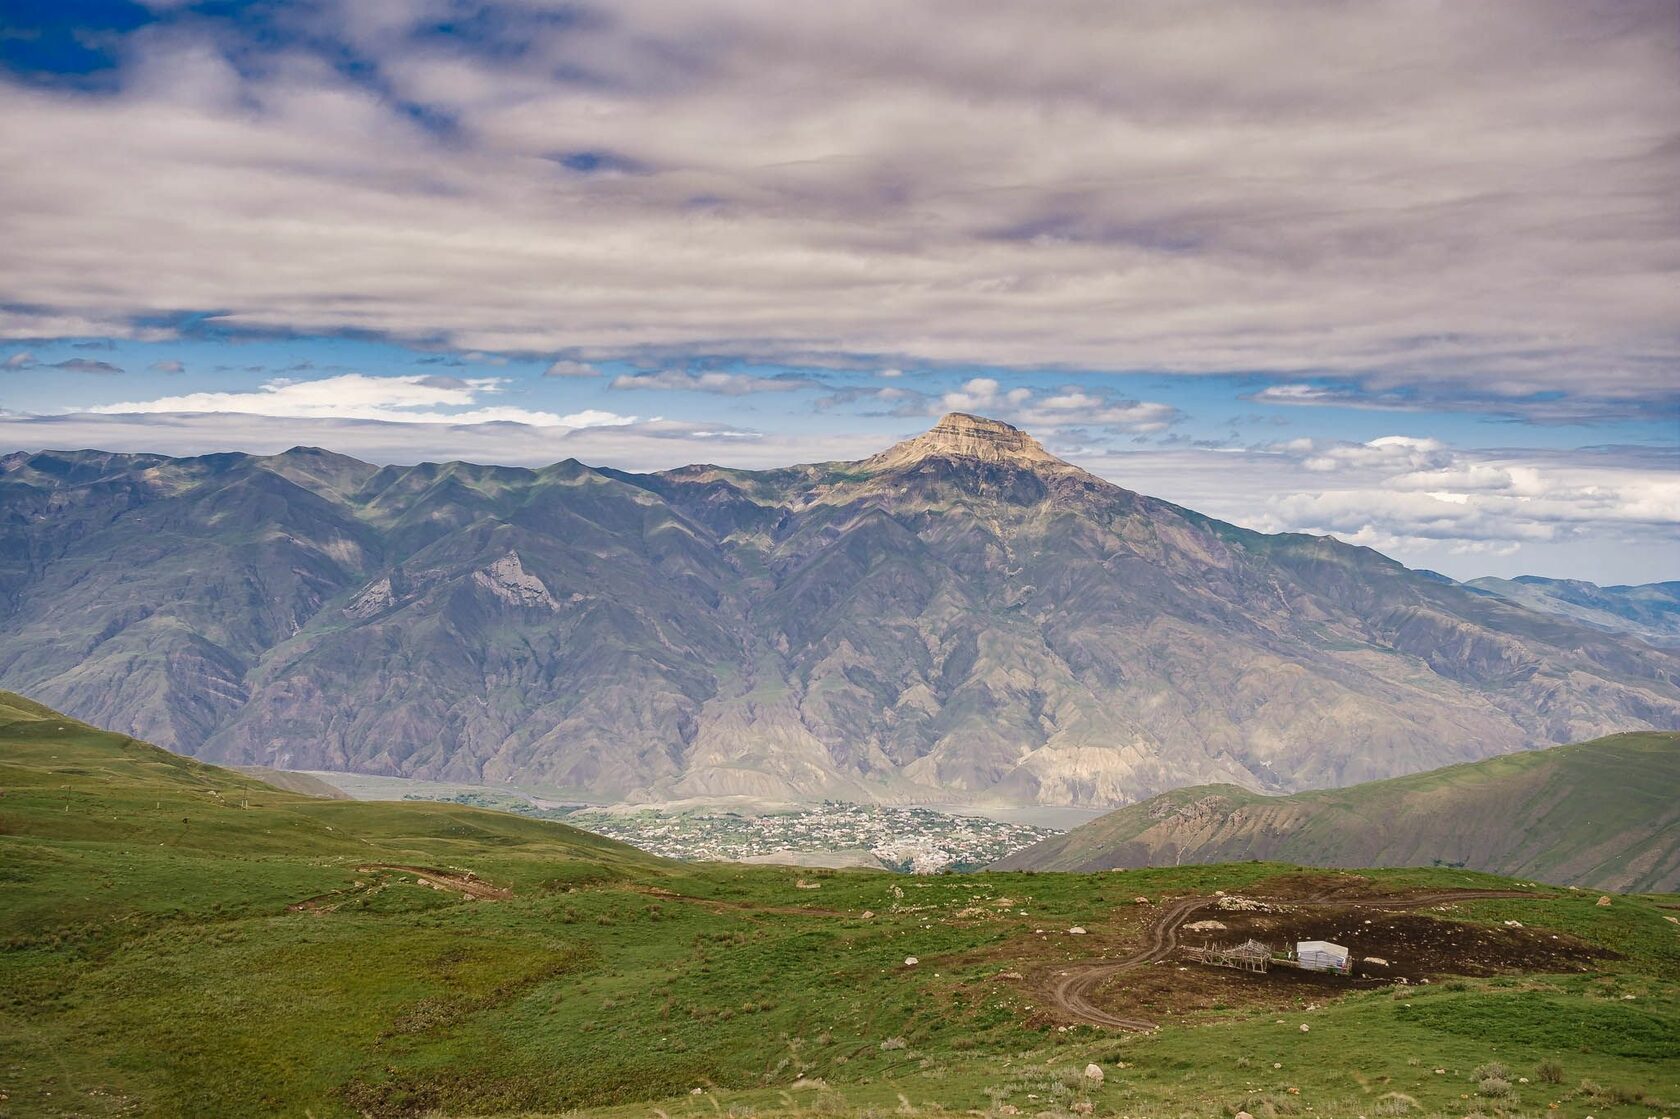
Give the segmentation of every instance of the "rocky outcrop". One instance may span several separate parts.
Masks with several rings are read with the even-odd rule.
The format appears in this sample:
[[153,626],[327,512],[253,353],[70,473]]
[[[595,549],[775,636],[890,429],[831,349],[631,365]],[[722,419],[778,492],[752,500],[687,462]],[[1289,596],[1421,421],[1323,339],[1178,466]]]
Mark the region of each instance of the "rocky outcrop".
[[524,569],[517,552],[510,551],[485,568],[472,573],[473,582],[499,601],[510,606],[536,609],[559,610],[560,606],[541,579]]
[[346,617],[361,620],[370,618],[391,608],[397,601],[390,575],[378,578],[353,599],[342,611]]
[[901,443],[865,461],[862,466],[868,472],[888,471],[934,458],[963,459],[986,463],[1006,463],[1027,468],[1060,473],[1078,469],[1051,455],[1031,436],[1004,422],[954,412],[946,415],[928,432]]

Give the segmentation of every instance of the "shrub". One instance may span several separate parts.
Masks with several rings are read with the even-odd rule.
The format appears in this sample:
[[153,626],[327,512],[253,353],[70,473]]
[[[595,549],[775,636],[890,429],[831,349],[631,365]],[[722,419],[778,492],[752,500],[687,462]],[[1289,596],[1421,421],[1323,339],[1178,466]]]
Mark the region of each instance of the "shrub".
[[1649,1100],[1643,1091],[1620,1085],[1613,1085],[1602,1089],[1595,1093],[1600,1103],[1611,1105],[1622,1105],[1656,1103]]
[[1564,1070],[1560,1062],[1554,1059],[1549,1058],[1541,1061],[1537,1067],[1537,1078],[1546,1083],[1558,1084],[1562,1083],[1564,1078]]
[[1480,1095],[1487,1098],[1507,1098],[1513,1094],[1513,1086],[1509,1081],[1496,1077],[1489,1077],[1479,1081],[1477,1090]]
[[1083,1069],[1072,1066],[1057,1069],[1053,1074],[1053,1079],[1063,1087],[1075,1091],[1083,1089],[1087,1083]]
[[1411,1096],[1397,1092],[1390,1092],[1379,1098],[1373,1106],[1371,1113],[1383,1119],[1389,1119],[1409,1114],[1411,1110],[1417,1106],[1417,1101]]
[[1503,1063],[1498,1061],[1490,1061],[1479,1066],[1471,1073],[1472,1080],[1480,1081],[1490,1079],[1510,1080],[1511,1076],[1509,1068]]

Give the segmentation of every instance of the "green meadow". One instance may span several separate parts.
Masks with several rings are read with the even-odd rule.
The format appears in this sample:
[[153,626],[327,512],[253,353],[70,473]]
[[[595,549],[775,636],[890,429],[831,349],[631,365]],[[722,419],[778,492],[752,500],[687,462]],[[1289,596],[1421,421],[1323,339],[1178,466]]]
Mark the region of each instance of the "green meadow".
[[[11,695],[0,695],[0,1115],[337,1116],[560,1114],[769,1117],[782,1114],[1231,1116],[1666,1116],[1680,1108],[1680,899],[1598,895],[1437,868],[1334,874],[1263,862],[1097,874],[1003,873],[936,876],[671,863],[563,825],[457,805],[315,800],[83,725]],[[1141,1035],[1077,1024],[1046,1000],[1044,979],[1071,962],[1135,950],[1163,898],[1267,890],[1308,876],[1371,891],[1500,889],[1522,896],[1461,902],[1430,914],[1438,923],[1508,929],[1592,955],[1590,967],[1468,969],[1420,983],[1349,988],[1210,980],[1173,959],[1118,977],[1102,997],[1135,1003],[1161,1026]]]

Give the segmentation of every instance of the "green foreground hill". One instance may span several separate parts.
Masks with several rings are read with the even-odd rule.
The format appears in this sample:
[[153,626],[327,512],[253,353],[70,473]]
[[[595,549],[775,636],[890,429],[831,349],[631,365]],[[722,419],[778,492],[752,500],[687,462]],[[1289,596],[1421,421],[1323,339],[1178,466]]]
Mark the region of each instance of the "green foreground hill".
[[[912,878],[888,873],[669,863],[561,825],[453,805],[330,801],[288,792],[72,720],[0,693],[0,1116],[414,1116],[581,1113],[666,1116],[921,1115],[1395,1115],[1480,1115],[1591,1114],[1604,1119],[1670,1114],[1680,1097],[1672,1040],[1680,1031],[1680,937],[1670,897],[1597,897],[1438,868],[1329,875],[1262,863],[1086,875],[1007,873]],[[1063,1011],[1050,991],[1065,969],[1136,954],[1176,898],[1242,892],[1255,897],[1420,896],[1470,889],[1499,891],[1354,919],[1351,943],[1433,983],[1348,985],[1192,969],[1175,959],[1126,972],[1090,995],[1103,1008],[1159,1023],[1150,1034],[1108,1032]],[[1343,920],[1353,911],[1302,904],[1294,921]]]
[[1264,796],[1228,784],[1182,788],[1112,813],[1008,856],[997,868],[1071,871],[1268,859],[1325,867],[1457,865],[1551,883],[1620,890],[1680,890],[1680,732],[1626,733],[1541,751],[1503,756],[1395,779],[1283,796]]

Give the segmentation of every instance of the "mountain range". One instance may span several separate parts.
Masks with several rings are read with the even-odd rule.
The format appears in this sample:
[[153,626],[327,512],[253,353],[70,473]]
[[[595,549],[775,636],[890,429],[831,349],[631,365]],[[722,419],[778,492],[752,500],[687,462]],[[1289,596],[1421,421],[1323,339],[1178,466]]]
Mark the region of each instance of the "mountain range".
[[1626,733],[1583,743],[1523,752],[1385,781],[1271,797],[1230,785],[1183,788],[1122,809],[1018,851],[995,864],[993,869],[1085,871],[1261,859],[1328,867],[1447,865],[1571,885],[1621,891],[1672,892],[1680,884],[1680,733]]
[[0,458],[0,683],[92,722],[217,762],[521,785],[587,798],[652,800],[720,796],[980,804],[1125,804],[1185,784],[1218,782],[1271,792],[1344,785],[1618,731],[1680,726],[1680,655],[1475,590],[1326,537],[1252,532],[1122,488],[1056,458],[1009,424],[953,413],[928,432],[864,460],[751,472],[704,465],[642,475],[566,462],[535,470],[456,463],[380,467],[318,449],[180,458],[92,451],[19,453]]
[[1464,586],[1495,595],[1534,610],[1555,614],[1601,630],[1634,636],[1649,644],[1680,649],[1680,580],[1640,585],[1601,586],[1582,580],[1551,579],[1534,576],[1519,576],[1513,579],[1486,577],[1468,581]]

